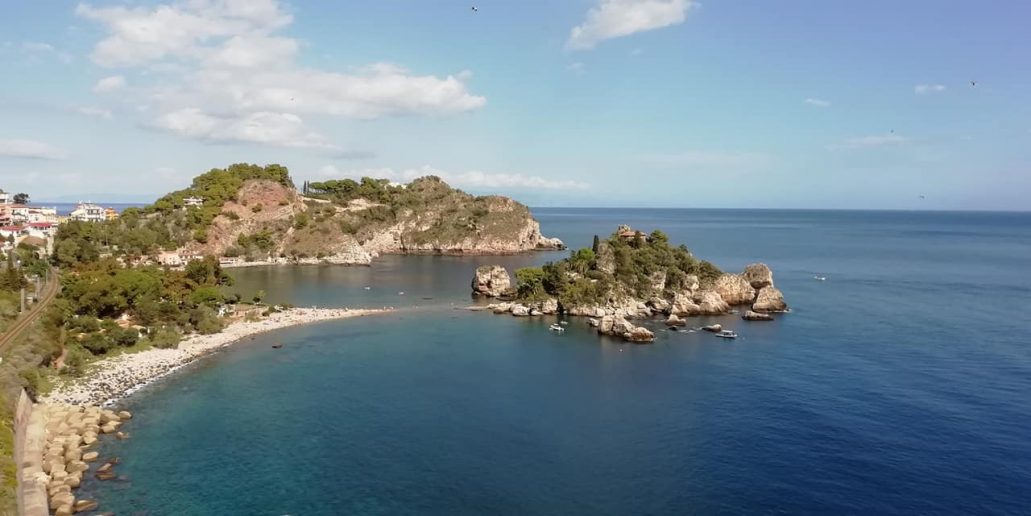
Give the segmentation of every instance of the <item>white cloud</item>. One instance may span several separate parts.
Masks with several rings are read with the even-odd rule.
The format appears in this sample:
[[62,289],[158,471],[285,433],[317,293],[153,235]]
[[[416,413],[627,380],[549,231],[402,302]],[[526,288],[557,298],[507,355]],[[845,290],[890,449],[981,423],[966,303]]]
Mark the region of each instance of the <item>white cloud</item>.
[[567,44],[568,49],[591,49],[599,42],[609,39],[627,36],[635,33],[657,29],[679,24],[685,21],[688,10],[696,3],[692,0],[598,0],[598,5],[589,10],[583,23],[572,29]]
[[914,92],[919,95],[934,93],[938,93],[942,92],[946,90],[946,86],[939,84],[919,84],[914,87]]
[[581,62],[574,62],[567,66],[568,70],[577,75],[583,75],[585,72],[585,65]]
[[120,75],[116,75],[103,78],[96,83],[92,89],[93,93],[108,93],[120,90],[125,88],[127,83],[125,77]]
[[113,117],[111,110],[92,106],[81,106],[72,108],[74,112],[84,115],[107,119],[112,119]]
[[824,108],[831,106],[831,102],[826,100],[815,98],[805,98],[804,103],[814,106]]
[[155,127],[180,135],[209,142],[274,144],[288,147],[305,148],[335,148],[321,135],[306,129],[301,118],[296,115],[288,113],[258,112],[242,116],[220,117],[206,113],[196,108],[186,108],[162,115],[154,123]]
[[903,144],[910,140],[907,138],[890,132],[889,134],[865,136],[849,138],[840,143],[828,145],[828,150],[868,148],[875,147],[879,147]]
[[530,176],[521,174],[499,173],[490,173],[476,170],[456,173],[439,170],[427,165],[413,169],[397,170],[390,168],[374,168],[351,170],[340,170],[330,164],[319,169],[319,175],[328,178],[352,178],[371,177],[406,183],[420,177],[432,175],[439,177],[451,185],[462,188],[505,190],[583,190],[591,188],[588,184],[580,181],[547,179],[539,176]]
[[0,157],[28,158],[29,159],[62,159],[66,156],[63,151],[49,144],[35,140],[21,139],[0,139]]
[[283,11],[276,0],[186,0],[173,4],[164,4],[153,7],[94,7],[88,4],[79,4],[76,10],[77,15],[106,25],[110,34],[95,47],[90,57],[96,62],[106,67],[139,65],[166,58],[194,58],[205,53],[205,44],[211,40],[244,34],[269,32],[289,24],[293,18]]
[[[466,83],[472,75],[467,71],[445,76],[422,75],[386,62],[344,71],[327,71],[299,65],[299,52],[303,46],[295,39],[275,34],[294,20],[278,0],[180,0],[151,7],[96,7],[81,3],[76,12],[82,17],[100,23],[108,33],[95,47],[90,57],[102,67],[142,67],[141,80],[134,80],[131,97],[139,114],[157,118],[148,125],[203,140],[232,141],[257,141],[252,133],[241,129],[252,125],[275,126],[278,130],[262,133],[262,138],[280,135],[283,141],[261,139],[262,143],[298,147],[327,147],[319,135],[302,127],[301,114],[333,115],[357,119],[374,119],[389,116],[414,115],[450,115],[479,109],[486,104],[486,98],[469,93]],[[188,118],[216,131],[192,130],[179,123]]]

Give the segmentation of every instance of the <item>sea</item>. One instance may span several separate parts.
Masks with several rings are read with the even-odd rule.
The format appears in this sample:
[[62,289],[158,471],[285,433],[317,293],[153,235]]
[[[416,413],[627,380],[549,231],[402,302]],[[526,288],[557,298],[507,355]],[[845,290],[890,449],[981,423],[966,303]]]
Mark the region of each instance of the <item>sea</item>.
[[471,311],[470,280],[477,265],[498,263],[512,269],[565,257],[561,252],[501,257],[386,256],[369,267],[304,266],[234,269],[235,289],[246,296],[263,289],[271,301],[323,307],[397,307],[392,314],[309,325],[267,333],[186,367],[121,402],[132,413],[128,440],[104,442],[102,459],[119,456],[117,481],[87,480],[76,496],[98,498],[101,511],[140,515],[378,515],[1027,514],[1031,507],[1031,213],[607,209],[534,209],[544,232],[578,248],[626,223],[643,230],[658,229],[729,272],[756,261],[767,262],[793,310],[771,322],[745,322],[736,315],[693,318],[692,326],[718,322],[741,335],[730,342],[703,332],[669,332],[658,320],[645,323],[658,333],[654,344],[636,345],[597,335],[582,318],[571,318],[563,335],[547,329],[561,317],[519,318]]

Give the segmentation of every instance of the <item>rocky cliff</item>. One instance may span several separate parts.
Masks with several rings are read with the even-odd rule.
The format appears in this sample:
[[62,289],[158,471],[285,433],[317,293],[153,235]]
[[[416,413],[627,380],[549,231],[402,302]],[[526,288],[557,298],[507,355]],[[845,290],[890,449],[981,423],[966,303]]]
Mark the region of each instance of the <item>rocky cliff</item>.
[[511,199],[499,196],[474,196],[454,189],[436,177],[419,178],[404,186],[366,177],[361,182],[345,180],[306,184],[304,195],[296,190],[284,167],[274,166],[235,165],[224,170],[218,168],[196,179],[190,188],[167,195],[145,211],[151,222],[168,230],[180,255],[212,255],[250,261],[367,264],[379,254],[505,254],[563,248],[562,241],[545,237],[527,207]]

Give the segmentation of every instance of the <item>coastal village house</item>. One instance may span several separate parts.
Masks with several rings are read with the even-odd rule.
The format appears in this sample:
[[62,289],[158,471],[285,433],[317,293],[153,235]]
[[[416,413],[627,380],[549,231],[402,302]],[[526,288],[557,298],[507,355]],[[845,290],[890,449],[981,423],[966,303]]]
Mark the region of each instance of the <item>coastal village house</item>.
[[184,207],[199,207],[203,206],[204,199],[200,197],[187,197],[183,199]]
[[73,220],[87,222],[101,222],[108,220],[105,208],[90,202],[80,202],[70,215],[70,219]]

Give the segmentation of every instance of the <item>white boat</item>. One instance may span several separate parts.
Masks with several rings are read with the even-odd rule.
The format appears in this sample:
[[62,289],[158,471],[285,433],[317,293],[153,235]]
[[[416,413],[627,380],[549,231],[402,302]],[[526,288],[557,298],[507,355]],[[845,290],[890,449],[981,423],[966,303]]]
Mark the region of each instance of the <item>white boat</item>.
[[737,334],[731,330],[723,330],[715,334],[716,337],[729,339],[733,339],[737,338]]
[[559,333],[563,333],[566,329],[564,327],[558,324],[552,324],[549,328],[549,330]]

